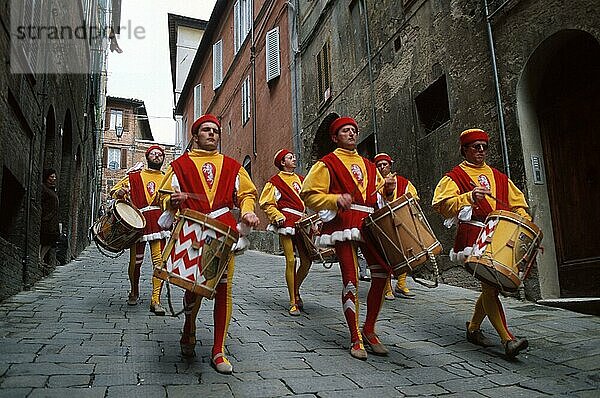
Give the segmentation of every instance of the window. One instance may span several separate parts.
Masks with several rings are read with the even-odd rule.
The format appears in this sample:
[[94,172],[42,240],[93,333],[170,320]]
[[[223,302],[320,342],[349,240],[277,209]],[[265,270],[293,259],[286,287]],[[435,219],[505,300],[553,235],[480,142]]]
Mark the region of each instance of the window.
[[110,170],[117,170],[121,168],[121,150],[118,148],[108,148],[108,158],[107,165]]
[[213,44],[213,90],[216,90],[222,84],[223,76],[222,53],[222,40],[220,40]]
[[330,47],[329,42],[325,42],[322,49],[317,56],[318,89],[318,95],[319,103],[321,104],[328,100],[331,96],[330,67]]
[[349,25],[352,32],[354,43],[353,48],[355,64],[360,64],[366,56],[366,40],[363,22],[364,18],[362,0],[355,0],[349,5],[350,11],[351,22]]
[[446,76],[443,75],[439,78],[416,97],[415,102],[419,119],[421,124],[424,128],[426,135],[450,120],[450,113],[446,80]]
[[112,109],[110,112],[110,130],[116,131],[116,127],[123,127],[123,111],[121,110]]
[[268,82],[280,76],[281,72],[280,63],[279,31],[278,26],[267,32],[266,37],[266,78],[267,82]]
[[246,37],[250,31],[253,22],[252,13],[252,0],[237,0],[234,4],[234,53],[237,54]]
[[251,103],[250,92],[250,76],[247,76],[242,85],[242,124],[245,125],[248,121],[250,117],[250,107]]
[[194,91],[194,121],[202,115],[202,86],[203,85],[199,84],[195,86]]
[[245,169],[250,177],[251,179],[252,177],[251,159],[250,156],[246,155],[244,159],[243,164],[244,169]]

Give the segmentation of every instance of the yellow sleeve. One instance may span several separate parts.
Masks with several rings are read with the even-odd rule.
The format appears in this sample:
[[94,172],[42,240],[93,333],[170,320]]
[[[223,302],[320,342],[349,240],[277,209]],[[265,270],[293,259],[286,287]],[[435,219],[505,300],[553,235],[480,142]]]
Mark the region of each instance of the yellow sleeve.
[[411,194],[418,202],[419,198],[419,197],[416,189],[413,184],[409,181],[406,190],[406,192],[411,193]]
[[467,192],[461,195],[459,189],[455,182],[448,176],[444,176],[436,186],[432,202],[433,209],[442,215],[443,217],[448,218],[456,217],[462,207],[473,205],[471,192]]
[[168,191],[172,191],[174,190],[171,183],[174,172],[170,164],[169,165],[159,185],[159,190],[157,194],[159,203],[160,203],[162,209],[165,210],[169,208],[170,194],[160,192],[161,190]]
[[508,183],[508,194],[509,204],[511,207],[511,211],[516,213],[530,221],[532,220],[531,216],[527,213],[528,205],[523,194],[515,185],[509,178]]
[[110,193],[109,193],[112,198],[117,199],[116,194],[119,189],[123,188],[127,190],[128,188],[129,190],[129,180],[127,175],[120,180],[111,188]]
[[305,179],[300,194],[301,199],[305,202],[305,206],[315,211],[326,210],[337,210],[337,202],[338,194],[329,194],[329,187],[330,177],[328,169],[323,162],[319,161],[314,165],[313,165]]
[[271,182],[267,182],[264,187],[260,197],[259,202],[260,207],[266,214],[270,222],[274,223],[273,222],[287,218],[277,209],[277,202],[275,194],[276,188]]
[[255,206],[257,201],[258,195],[257,189],[252,181],[245,168],[241,167],[240,168],[238,173],[239,185],[237,192],[237,198],[238,202],[241,212],[241,216],[243,216],[247,213],[251,212],[255,212]]

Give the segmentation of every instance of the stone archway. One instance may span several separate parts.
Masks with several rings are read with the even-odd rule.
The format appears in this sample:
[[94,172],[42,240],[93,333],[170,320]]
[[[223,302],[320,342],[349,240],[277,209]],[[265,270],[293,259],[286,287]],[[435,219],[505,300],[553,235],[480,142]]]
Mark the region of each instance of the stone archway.
[[600,283],[600,243],[596,229],[600,221],[600,211],[597,206],[600,171],[596,157],[600,150],[600,135],[597,131],[600,120],[600,80],[597,73],[600,68],[600,43],[588,33],[576,30],[563,30],[549,37],[537,47],[528,60],[518,83],[517,92],[518,119],[523,146],[523,153],[526,164],[527,186],[535,222],[543,229],[545,252],[538,264],[541,294],[544,298],[597,296]]

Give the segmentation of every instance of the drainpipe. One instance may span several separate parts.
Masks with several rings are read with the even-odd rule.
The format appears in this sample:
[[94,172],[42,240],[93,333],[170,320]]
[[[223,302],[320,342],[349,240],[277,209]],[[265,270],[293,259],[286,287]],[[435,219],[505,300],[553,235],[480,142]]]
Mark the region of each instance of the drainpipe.
[[378,137],[377,118],[375,106],[373,80],[373,72],[371,58],[370,37],[369,30],[369,26],[368,13],[366,5],[366,0],[362,0],[359,5],[362,9],[364,15],[366,42],[367,55],[368,63],[369,79],[370,95],[371,107],[373,123],[373,129],[375,153],[379,153],[378,144]]
[[[484,0],[484,9],[486,21],[486,27],[487,33],[491,56],[492,65],[497,107],[498,112],[502,154],[505,174],[510,178],[511,177],[508,153],[508,146],[507,142],[505,124],[502,106],[502,99],[500,89],[499,76],[496,59],[495,47],[492,30],[491,21],[493,14],[490,16],[489,9],[488,0]],[[500,9],[506,2],[498,8]]]
[[252,82],[251,93],[252,91],[252,100],[251,98],[252,106],[252,110],[251,114],[252,122],[252,136],[253,154],[256,160],[257,155],[256,118],[257,120],[256,109],[256,64],[255,60],[256,56],[256,52],[254,32],[254,17],[252,17],[251,32],[251,41],[252,45],[250,51],[251,49],[251,60]]
[[295,0],[295,5],[289,0],[287,3],[292,11],[289,16],[290,38],[291,62],[291,94],[292,128],[294,151],[298,154],[297,158],[297,167],[302,171],[303,148],[300,135],[299,120],[299,103],[298,62],[299,52],[297,30],[297,18],[298,0]]

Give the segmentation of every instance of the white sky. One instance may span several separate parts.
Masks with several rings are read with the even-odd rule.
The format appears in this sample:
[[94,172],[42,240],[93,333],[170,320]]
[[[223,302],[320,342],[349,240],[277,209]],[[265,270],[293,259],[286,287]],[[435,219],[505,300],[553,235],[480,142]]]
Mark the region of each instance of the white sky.
[[[107,93],[111,96],[144,100],[154,138],[159,143],[174,144],[176,124],[172,117],[173,95],[168,39],[168,27],[167,14],[171,13],[205,20],[209,19],[216,0],[122,0],[121,31],[117,41],[123,53],[119,54],[115,52],[109,53],[107,64],[108,74]],[[135,34],[136,28],[139,34]]]

